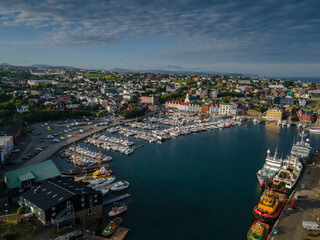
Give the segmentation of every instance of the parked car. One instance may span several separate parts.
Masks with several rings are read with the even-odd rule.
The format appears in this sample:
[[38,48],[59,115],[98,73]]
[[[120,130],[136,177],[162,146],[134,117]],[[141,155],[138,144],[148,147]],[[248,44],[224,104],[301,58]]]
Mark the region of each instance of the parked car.
[[20,152],[20,149],[16,149],[12,150],[12,153],[16,153]]

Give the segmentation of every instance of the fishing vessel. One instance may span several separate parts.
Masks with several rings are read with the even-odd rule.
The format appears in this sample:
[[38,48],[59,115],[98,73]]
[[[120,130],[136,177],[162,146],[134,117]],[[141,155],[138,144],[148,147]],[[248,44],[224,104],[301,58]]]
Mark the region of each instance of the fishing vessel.
[[303,161],[302,162],[308,161],[308,160],[310,157],[312,150],[312,148],[310,144],[310,140],[308,138],[304,139],[307,135],[304,130],[299,134],[300,138],[300,141],[298,137],[298,139],[297,142],[293,144],[291,151],[291,155],[299,158]]
[[265,223],[259,221],[255,221],[251,227],[247,234],[247,239],[250,240],[264,240],[268,238],[269,225]]
[[283,165],[279,171],[273,179],[272,186],[273,190],[279,192],[283,193],[290,194],[297,182],[302,172],[303,166],[302,164],[297,157],[292,156],[288,156],[284,161]]
[[116,182],[112,187],[111,190],[114,191],[119,191],[125,189],[129,187],[129,182],[125,181],[120,181]]
[[109,221],[107,225],[103,231],[102,232],[102,236],[108,237],[112,235],[119,227],[122,221],[122,218],[121,217],[117,217],[114,219]]
[[277,173],[280,169],[282,164],[282,159],[277,157],[277,148],[274,155],[274,157],[270,156],[270,150],[267,150],[267,155],[265,163],[263,167],[257,173],[258,182],[260,187],[264,187],[267,182],[271,179],[272,180],[273,178]]
[[267,189],[266,189],[262,195],[260,199],[260,201],[254,208],[253,213],[256,219],[260,221],[268,223],[269,222],[273,222],[278,217],[285,205],[287,201],[287,197],[285,194],[277,193],[271,190]]
[[126,211],[127,211],[127,207],[126,205],[122,203],[123,204],[116,204],[115,202],[115,206],[112,209],[108,214],[109,217],[115,217],[121,214]]

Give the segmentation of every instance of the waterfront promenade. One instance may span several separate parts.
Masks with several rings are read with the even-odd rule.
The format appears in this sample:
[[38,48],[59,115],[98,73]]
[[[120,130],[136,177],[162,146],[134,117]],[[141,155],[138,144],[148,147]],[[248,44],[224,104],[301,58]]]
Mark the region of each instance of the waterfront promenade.
[[[309,164],[304,172],[303,176],[299,182],[294,193],[293,193],[291,198],[288,202],[280,218],[274,227],[279,233],[276,235],[271,234],[269,238],[271,240],[305,239],[320,239],[320,231],[308,231],[302,228],[302,221],[312,221],[316,222],[320,225],[320,221],[316,219],[320,217],[320,151],[314,153]],[[292,211],[288,210],[290,206],[292,200],[295,195],[298,195],[298,199]],[[304,183],[305,187],[303,190],[300,186]]]

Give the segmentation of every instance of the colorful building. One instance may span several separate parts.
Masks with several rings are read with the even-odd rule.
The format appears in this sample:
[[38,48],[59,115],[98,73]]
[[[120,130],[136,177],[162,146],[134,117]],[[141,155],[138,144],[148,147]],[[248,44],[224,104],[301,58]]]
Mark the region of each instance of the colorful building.
[[158,105],[159,103],[159,97],[157,96],[153,96],[153,95],[151,96],[141,96],[141,103],[144,104]]
[[270,108],[272,109],[268,109],[267,112],[266,120],[269,121],[281,121],[283,118],[283,110],[278,108]]
[[201,108],[201,112],[204,113],[209,113],[210,107],[209,105],[202,105]]
[[301,108],[298,112],[297,110],[297,114],[299,118],[300,123],[301,122],[308,123],[310,123],[314,121],[314,117],[313,113],[311,109],[307,109]]
[[213,115],[219,114],[220,105],[218,104],[212,104],[210,105],[210,109],[209,113]]

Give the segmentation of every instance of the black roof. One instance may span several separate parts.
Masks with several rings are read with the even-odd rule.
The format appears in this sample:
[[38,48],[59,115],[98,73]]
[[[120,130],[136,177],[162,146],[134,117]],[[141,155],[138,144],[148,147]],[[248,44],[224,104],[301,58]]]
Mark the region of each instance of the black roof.
[[13,125],[6,125],[0,126],[0,134],[3,135],[7,134],[8,135],[14,135],[18,132],[21,127],[21,125],[17,124]]
[[76,195],[82,196],[82,194],[85,195],[91,194],[92,195],[97,194],[101,194],[100,192],[95,190],[80,183],[71,180],[63,179],[58,180],[51,180],[44,183],[34,189],[21,194],[21,196],[27,200],[43,210],[49,209],[63,201],[67,200]]

